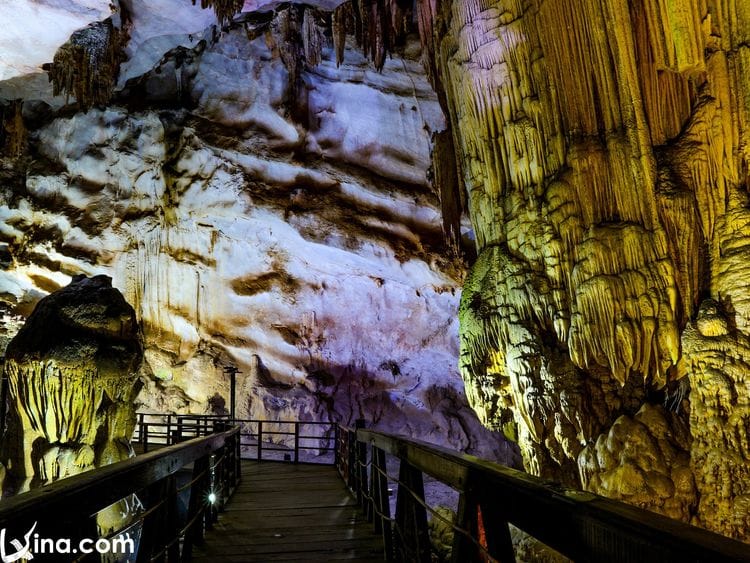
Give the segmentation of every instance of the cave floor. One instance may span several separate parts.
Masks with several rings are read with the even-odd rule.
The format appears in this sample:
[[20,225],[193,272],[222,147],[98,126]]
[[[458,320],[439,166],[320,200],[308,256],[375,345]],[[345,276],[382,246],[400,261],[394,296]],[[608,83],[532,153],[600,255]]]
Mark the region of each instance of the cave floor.
[[242,461],[242,482],[213,527],[206,535],[205,543],[194,548],[192,560],[202,562],[342,561],[347,560],[365,563],[383,560],[382,541],[369,524],[332,466],[249,461]]

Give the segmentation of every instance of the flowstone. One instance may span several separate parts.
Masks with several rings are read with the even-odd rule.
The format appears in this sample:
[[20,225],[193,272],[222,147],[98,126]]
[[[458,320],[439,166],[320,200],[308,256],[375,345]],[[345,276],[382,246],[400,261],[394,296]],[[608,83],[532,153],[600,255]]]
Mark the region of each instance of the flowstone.
[[24,325],[7,347],[5,368],[8,382],[9,409],[7,415],[7,427],[0,451],[4,466],[1,478],[3,496],[11,495],[130,457],[132,453],[130,442],[136,420],[134,401],[140,388],[137,374],[143,359],[142,338],[134,310],[111,284],[111,278],[102,275],[89,278],[82,275],[74,277],[70,284],[42,299]]

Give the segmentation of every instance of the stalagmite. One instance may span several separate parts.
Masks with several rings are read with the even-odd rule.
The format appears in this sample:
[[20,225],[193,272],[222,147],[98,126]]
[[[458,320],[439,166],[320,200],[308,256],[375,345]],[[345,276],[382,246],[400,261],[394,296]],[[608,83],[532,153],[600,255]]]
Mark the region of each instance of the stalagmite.
[[661,407],[646,403],[633,417],[621,415],[606,433],[601,435],[580,453],[579,462],[583,487],[600,495],[621,500],[678,519],[689,521],[696,509],[697,499],[695,480],[690,464],[690,433],[687,426],[680,418]]
[[4,469],[2,488],[4,495],[14,494],[98,467],[128,458],[132,453],[130,442],[135,423],[135,398],[140,388],[136,378],[143,356],[141,337],[134,311],[111,285],[111,280],[106,275],[89,278],[80,275],[64,288],[43,299],[7,348],[5,368],[9,386],[8,428],[0,452]]

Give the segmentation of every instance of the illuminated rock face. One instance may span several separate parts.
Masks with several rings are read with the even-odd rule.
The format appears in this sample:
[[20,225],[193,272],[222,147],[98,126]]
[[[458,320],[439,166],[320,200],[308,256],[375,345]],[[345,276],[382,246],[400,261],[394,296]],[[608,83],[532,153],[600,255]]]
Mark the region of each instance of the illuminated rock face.
[[141,387],[137,380],[143,356],[142,338],[133,309],[105,275],[88,278],[78,275],[70,284],[42,299],[7,348],[5,367],[9,385],[8,427],[2,447],[3,477],[3,494],[15,494],[94,468],[125,459],[132,454],[130,442],[135,423],[135,398]]
[[458,305],[465,266],[445,247],[437,199],[427,179],[432,132],[444,128],[445,120],[419,60],[419,42],[413,36],[398,56],[386,60],[381,74],[350,43],[338,68],[331,45],[322,47],[317,67],[291,59],[284,28],[291,16],[260,17],[219,32],[212,13],[182,0],[129,3],[131,27],[118,87],[109,106],[55,113],[65,101],[31,81],[15,80],[13,93],[27,86],[28,159],[7,160],[3,175],[0,238],[7,265],[0,275],[0,293],[10,312],[26,314],[38,297],[64,284],[72,273],[107,274],[133,306],[144,330],[146,387],[139,397],[141,408],[159,412],[227,413],[230,393],[224,366],[237,365],[237,415],[244,418],[352,421],[362,417],[374,426],[512,462],[514,450],[497,434],[484,429],[467,403],[458,369]]
[[[747,3],[636,0],[498,1],[461,0],[428,5],[433,33],[424,39],[433,53],[435,79],[445,90],[479,256],[466,282],[461,307],[461,367],[470,401],[486,425],[516,433],[529,471],[591,486],[593,490],[703,524],[723,533],[748,539],[750,468],[747,366],[743,359],[749,325],[747,188],[750,130],[750,10]],[[706,296],[715,299],[724,318],[702,318],[698,307]],[[644,416],[662,401],[676,413]],[[676,419],[689,422],[689,437],[683,437]],[[626,428],[638,429],[630,440],[621,436]],[[692,475],[685,474],[687,454]],[[672,489],[675,501],[664,501]]]

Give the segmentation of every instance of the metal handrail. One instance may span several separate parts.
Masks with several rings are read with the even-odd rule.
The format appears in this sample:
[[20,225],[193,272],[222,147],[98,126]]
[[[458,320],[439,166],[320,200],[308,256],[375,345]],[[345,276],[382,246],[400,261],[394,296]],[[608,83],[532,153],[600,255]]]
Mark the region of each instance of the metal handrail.
[[[290,455],[285,461],[300,463],[300,453],[307,451],[319,454],[335,453],[337,425],[333,422],[316,421],[243,419],[232,418],[227,415],[206,415],[188,414],[184,415],[153,413],[139,413],[133,438],[133,442],[140,445],[142,451],[148,451],[150,447],[178,443],[190,437],[205,435],[211,432],[215,424],[230,424],[240,426],[241,451],[254,448],[254,455],[250,459],[265,460],[264,452],[282,452]],[[306,427],[327,427],[320,436],[301,432]],[[278,447],[284,445],[272,440],[289,438],[290,446]],[[291,429],[274,429],[290,425]],[[317,444],[309,444],[310,440],[318,440]],[[327,460],[321,463],[331,464],[334,460]]]
[[[510,523],[566,556],[577,561],[638,562],[697,562],[750,561],[750,545],[714,533],[637,507],[586,492],[572,490],[499,464],[406,437],[371,430],[340,427],[336,465],[344,480],[356,495],[368,517],[383,535],[386,560],[430,561],[430,553],[426,513],[432,510],[424,500],[423,473],[459,491],[460,496],[456,523],[449,523],[454,530],[453,561],[514,561],[514,554],[508,527]],[[391,518],[387,490],[388,481],[398,484],[395,518]],[[385,464],[386,453],[400,459],[399,477],[388,476]]]

